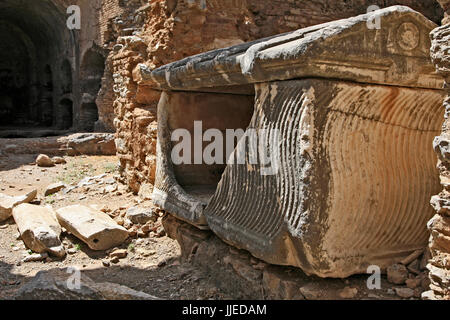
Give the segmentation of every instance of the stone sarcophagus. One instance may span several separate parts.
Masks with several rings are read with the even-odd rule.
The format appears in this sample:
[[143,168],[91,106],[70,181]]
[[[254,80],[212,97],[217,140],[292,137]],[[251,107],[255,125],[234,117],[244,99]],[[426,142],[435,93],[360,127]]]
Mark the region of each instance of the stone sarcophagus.
[[434,215],[428,199],[440,189],[432,143],[442,124],[442,80],[435,73],[429,57],[429,33],[436,26],[420,14],[406,7],[395,6],[352,18],[310,27],[293,32],[198,55],[152,70],[141,65],[141,74],[147,83],[164,91],[158,107],[158,164],[153,199],[155,203],[181,219],[202,228],[209,228],[227,243],[246,250],[266,262],[301,267],[306,273],[326,277],[343,277],[366,271],[368,266],[377,265],[383,268],[426,246],[428,237],[426,223]]

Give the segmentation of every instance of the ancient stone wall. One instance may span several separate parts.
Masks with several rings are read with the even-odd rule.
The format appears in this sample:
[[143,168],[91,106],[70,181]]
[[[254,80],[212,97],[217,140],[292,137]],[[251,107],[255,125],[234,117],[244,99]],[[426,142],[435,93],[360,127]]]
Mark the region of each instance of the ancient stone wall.
[[[440,175],[441,185],[445,188],[440,194],[433,197],[431,202],[437,213],[427,225],[431,233],[429,245],[430,247],[432,258],[429,262],[428,266],[431,283],[430,287],[431,289],[425,296],[425,298],[450,300],[450,152],[449,148],[450,144],[450,95],[444,100],[445,118],[441,135],[435,139],[434,146],[439,158],[438,167],[440,171]],[[432,59],[436,66],[438,73],[443,76],[446,82],[445,87],[447,93],[450,93],[450,59],[449,55],[450,37],[450,24],[448,18],[448,14],[450,11],[450,1],[446,0],[440,0],[441,5],[446,11],[446,15],[443,21],[443,25],[435,30],[431,33],[432,45],[431,51]]]

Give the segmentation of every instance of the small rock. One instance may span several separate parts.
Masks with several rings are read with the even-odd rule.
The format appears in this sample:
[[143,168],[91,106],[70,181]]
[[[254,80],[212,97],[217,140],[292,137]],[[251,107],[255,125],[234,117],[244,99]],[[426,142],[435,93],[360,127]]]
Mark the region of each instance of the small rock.
[[61,157],[56,156],[51,159],[54,162],[52,163],[59,164],[65,164],[67,163],[65,159]]
[[111,258],[110,262],[115,264],[119,263],[120,259],[118,257],[114,257],[112,258]]
[[409,288],[396,288],[394,289],[397,295],[398,296],[402,298],[408,299],[409,298],[414,297],[414,290],[413,290]]
[[423,292],[421,295],[422,300],[437,300],[433,290],[430,290]]
[[108,267],[112,264],[109,263],[111,262],[107,260],[102,260],[102,262],[103,266]]
[[22,260],[23,263],[32,262],[36,262],[46,260],[44,259],[48,258],[48,254],[45,252],[43,253],[38,253],[27,256],[23,259]]
[[47,187],[44,193],[45,197],[46,196],[57,193],[58,192],[66,187],[62,182],[56,182],[58,183],[54,183],[48,186]]
[[156,234],[157,237],[162,237],[166,235],[166,234],[165,230],[163,226],[161,226],[157,229]]
[[137,236],[141,238],[145,238],[146,237],[148,233],[146,233],[143,231],[139,229],[137,232]]
[[356,288],[346,287],[339,292],[339,296],[344,299],[351,299],[355,298],[358,292],[358,291]]
[[153,228],[153,227],[152,223],[148,223],[141,227],[142,232],[146,233],[146,234],[150,233],[150,232]]
[[53,167],[55,164],[52,159],[48,156],[44,154],[42,154],[38,156],[36,160],[36,164],[40,167]]
[[421,284],[422,279],[418,278],[414,278],[416,279],[407,279],[406,282],[407,287],[411,289],[414,289],[420,286]]
[[72,255],[77,253],[79,251],[75,248],[71,248],[67,250],[67,253]]
[[126,257],[128,253],[127,250],[123,249],[116,249],[118,250],[114,250],[110,255],[110,257],[114,258],[115,257],[120,258],[118,259],[122,259]]
[[322,298],[324,293],[323,292],[320,287],[320,286],[314,283],[310,283],[300,288],[301,295],[302,294],[305,298],[307,300],[318,300]]
[[424,277],[421,281],[421,288],[424,290],[429,290],[431,282],[431,281],[428,277]]
[[137,253],[140,255],[144,257],[148,257],[156,254],[156,251],[154,250],[139,249],[138,248]]
[[408,271],[406,267],[404,265],[400,264],[395,264],[387,268],[387,277],[389,282],[395,284],[404,284],[405,282],[408,278]]
[[391,295],[395,295],[395,291],[391,288],[388,288],[387,290],[387,294]]
[[416,275],[420,274],[420,261],[417,259],[408,264],[407,269],[412,273],[416,274]]
[[156,222],[158,217],[156,213],[153,208],[131,207],[133,208],[128,209],[126,213],[126,216],[132,223],[137,224],[145,224],[150,221],[152,222]]
[[111,177],[104,180],[105,185],[106,184],[110,184],[108,185],[115,184],[116,180],[113,178]]
[[116,185],[109,185],[103,190],[105,190],[104,193],[112,193],[117,191],[118,189],[117,183]]

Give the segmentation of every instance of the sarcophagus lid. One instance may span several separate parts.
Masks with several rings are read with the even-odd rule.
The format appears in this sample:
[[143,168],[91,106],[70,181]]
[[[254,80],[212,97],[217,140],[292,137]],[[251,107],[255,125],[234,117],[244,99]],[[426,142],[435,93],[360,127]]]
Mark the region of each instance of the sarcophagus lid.
[[283,34],[201,54],[168,64],[152,71],[145,66],[141,65],[142,76],[147,82],[163,89],[180,90],[197,90],[205,88],[312,77],[356,81],[354,82],[441,89],[443,81],[436,73],[430,59],[429,50],[431,45],[429,34],[437,25],[421,14],[405,6],[393,6],[363,15],[313,26]]

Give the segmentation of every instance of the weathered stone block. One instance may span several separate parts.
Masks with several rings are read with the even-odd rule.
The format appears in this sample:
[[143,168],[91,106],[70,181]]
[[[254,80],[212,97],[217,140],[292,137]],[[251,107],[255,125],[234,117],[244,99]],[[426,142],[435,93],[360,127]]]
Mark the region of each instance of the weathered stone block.
[[50,208],[27,204],[21,204],[13,209],[13,216],[19,230],[22,239],[27,247],[33,251],[39,253],[47,252],[53,255],[60,257],[65,256],[65,250],[60,240],[61,228],[56,218],[54,211]]
[[111,218],[106,214],[100,211],[95,210],[91,208],[79,205],[74,205],[64,208],[58,209],[56,214],[59,222],[64,228],[86,243],[92,250],[105,250],[123,243],[128,236],[128,231],[124,228],[120,226]]
[[0,222],[6,220],[10,218],[12,214],[13,208],[21,204],[30,202],[35,198],[37,194],[37,190],[35,189],[22,196],[16,196],[14,197],[3,194],[0,193]]

